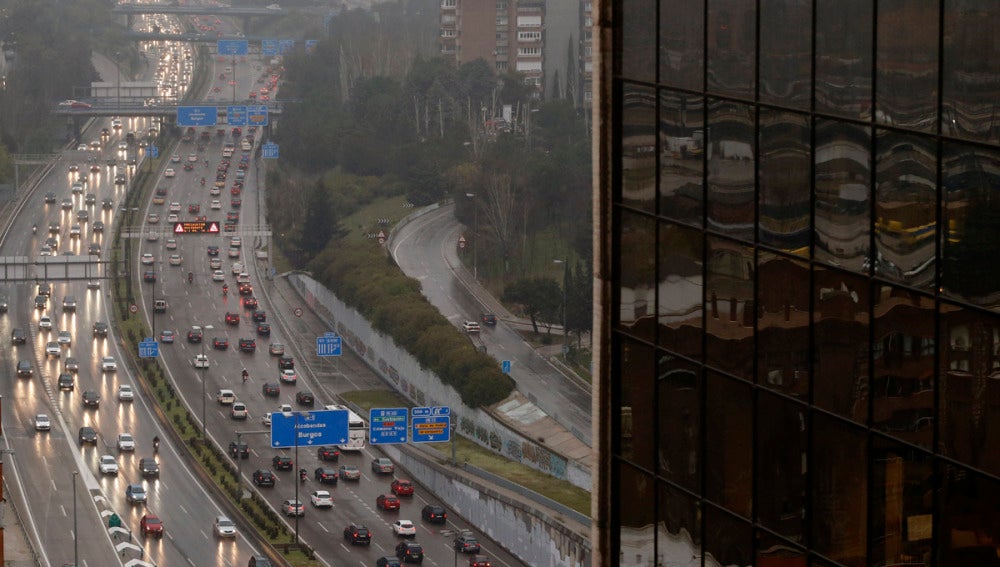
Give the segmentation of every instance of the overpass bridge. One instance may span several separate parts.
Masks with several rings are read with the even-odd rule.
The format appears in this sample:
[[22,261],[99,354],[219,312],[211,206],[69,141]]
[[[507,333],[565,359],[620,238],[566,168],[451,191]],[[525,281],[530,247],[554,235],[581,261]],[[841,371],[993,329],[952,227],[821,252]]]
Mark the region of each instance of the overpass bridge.
[[185,106],[216,106],[220,120],[227,115],[227,106],[234,105],[244,105],[267,106],[268,115],[281,115],[283,106],[282,101],[262,101],[247,99],[234,101],[228,100],[208,100],[176,102],[166,102],[149,105],[143,100],[131,100],[123,98],[119,101],[114,99],[101,99],[100,98],[78,100],[88,107],[56,106],[51,109],[54,115],[82,119],[94,117],[139,116],[168,118],[176,116],[178,107]]
[[126,16],[127,20],[127,28],[132,29],[135,16],[153,14],[166,14],[180,16],[223,16],[241,20],[241,29],[247,30],[251,29],[250,22],[255,19],[275,18],[285,16],[287,12],[275,4],[266,8],[233,6],[228,7],[193,5],[175,5],[156,3],[121,3],[115,5],[111,11],[113,15]]

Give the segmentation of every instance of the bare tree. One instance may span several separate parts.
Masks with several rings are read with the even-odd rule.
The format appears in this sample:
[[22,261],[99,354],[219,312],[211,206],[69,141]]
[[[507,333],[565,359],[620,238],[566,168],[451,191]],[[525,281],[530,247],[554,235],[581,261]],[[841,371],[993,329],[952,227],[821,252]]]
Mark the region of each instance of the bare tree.
[[480,232],[488,232],[490,239],[496,243],[504,259],[504,272],[508,271],[510,254],[516,243],[518,228],[523,216],[524,202],[519,196],[512,179],[508,174],[492,172],[486,175],[485,197],[483,207],[483,216],[485,221]]

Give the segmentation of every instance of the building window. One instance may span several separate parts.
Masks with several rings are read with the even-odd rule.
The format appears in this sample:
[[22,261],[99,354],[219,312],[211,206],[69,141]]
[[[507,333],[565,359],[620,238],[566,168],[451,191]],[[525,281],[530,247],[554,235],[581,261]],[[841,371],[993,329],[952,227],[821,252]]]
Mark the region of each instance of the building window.
[[519,56],[537,56],[541,55],[541,48],[535,47],[525,47],[523,48],[519,48],[518,53]]
[[496,5],[496,11],[499,12],[505,12],[507,9],[507,2],[497,2]]
[[541,40],[541,32],[518,32],[518,41],[526,42],[539,41]]
[[444,37],[455,37],[458,35],[457,34],[456,30],[452,29],[442,29],[441,32],[441,36]]
[[495,35],[495,40],[498,42],[506,42],[507,40],[507,32],[503,31],[497,31]]
[[442,0],[441,5],[442,8],[455,8],[457,5],[457,0]]
[[508,26],[509,21],[507,16],[505,15],[498,15],[496,18],[495,23],[496,21],[496,26],[500,27],[504,27]]

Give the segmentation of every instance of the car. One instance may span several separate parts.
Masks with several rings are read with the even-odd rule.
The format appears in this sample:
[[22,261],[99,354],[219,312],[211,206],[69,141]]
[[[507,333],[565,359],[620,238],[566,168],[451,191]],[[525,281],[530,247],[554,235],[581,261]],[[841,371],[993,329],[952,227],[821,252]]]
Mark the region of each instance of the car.
[[279,380],[284,383],[295,384],[297,380],[297,376],[294,370],[288,369],[280,371],[282,372],[279,375]]
[[92,231],[96,233],[98,233],[103,232],[104,228],[104,224],[103,221],[98,220],[93,223],[92,227]]
[[290,517],[298,516],[300,517],[304,516],[305,507],[299,500],[293,499],[287,499],[282,502],[281,508],[283,515]]
[[237,248],[230,247],[227,253],[229,258],[239,258],[240,256],[240,250],[241,249]]
[[218,403],[221,405],[233,405],[236,401],[235,393],[230,389],[220,389],[217,394],[216,398]]
[[397,496],[413,496],[414,492],[414,487],[411,481],[402,479],[395,479],[390,486],[390,491]]
[[204,354],[198,354],[195,355],[192,359],[192,363],[195,369],[205,369],[209,368],[210,364],[209,358]]
[[284,355],[285,349],[284,345],[280,343],[269,343],[269,354],[273,356],[280,356]]
[[371,532],[365,525],[358,523],[352,523],[344,528],[343,533],[344,539],[348,541],[351,545],[371,545]]
[[92,330],[93,336],[103,338],[108,336],[108,325],[106,322],[98,321],[93,323]]
[[145,536],[152,536],[158,538],[162,538],[163,534],[163,522],[155,515],[147,513],[140,520],[140,532]]
[[171,156],[170,161],[172,163],[179,163],[181,162],[181,158],[179,155],[175,154]]
[[247,443],[242,442],[238,443],[234,441],[229,443],[229,450],[230,456],[234,459],[239,458],[248,459],[250,455],[249,447]]
[[225,273],[221,270],[217,269],[213,271],[212,280],[216,282],[221,282],[225,280]]
[[51,423],[48,414],[40,413],[35,416],[34,421],[34,427],[36,431],[50,431],[51,427]]
[[207,248],[207,252],[208,256],[218,256],[219,254],[219,246],[215,245],[209,245]]
[[294,464],[291,458],[286,456],[275,455],[272,460],[272,465],[275,470],[291,470],[294,468]]
[[61,208],[64,210],[70,210],[73,208],[73,204],[72,200],[67,198],[68,199],[63,199],[61,203]]
[[175,334],[173,330],[161,330],[160,337],[160,342],[165,343],[174,343],[175,339]]
[[167,222],[171,223],[175,223],[179,221],[179,215],[175,213],[169,213],[167,217]]
[[[252,297],[253,290],[253,286],[249,283],[243,282],[245,283],[239,283],[238,287],[239,295],[242,296],[251,296],[243,298],[244,305],[249,309],[256,309],[256,299]],[[246,304],[250,301],[250,305]],[[234,263],[234,268],[236,265]]]
[[158,213],[154,212],[150,212],[147,216],[147,223],[151,224],[155,224],[159,223],[160,219],[160,217]]
[[93,390],[86,390],[83,394],[82,398],[84,406],[90,408],[95,408],[99,407],[100,401],[100,395],[97,391]]
[[336,462],[339,460],[340,452],[337,448],[333,447],[319,447],[317,450],[317,457],[320,461],[329,462]]
[[56,342],[51,341],[46,344],[45,350],[46,356],[52,356],[58,358],[61,354],[61,350],[60,345]]
[[155,257],[150,253],[144,253],[141,257],[141,263],[145,265],[151,265],[155,263]]
[[210,209],[213,210],[219,210],[222,208],[221,201],[217,199],[213,199],[210,203]]
[[125,384],[121,384],[118,388],[117,396],[119,401],[126,402],[130,402],[134,400],[134,391],[131,385]]
[[360,480],[361,476],[360,470],[357,466],[351,465],[341,465],[338,470],[338,475],[340,479],[345,480]]
[[460,533],[455,538],[453,541],[453,546],[455,550],[464,553],[479,553],[481,549],[480,543],[478,541],[473,535]]
[[225,324],[233,326],[239,325],[240,317],[238,313],[228,312],[225,315]]
[[241,237],[237,236],[232,236],[234,237],[230,237],[230,246],[234,248],[240,248],[242,243],[242,241]]
[[145,271],[143,274],[143,281],[147,283],[156,283],[156,275],[155,271]]
[[[78,224],[72,224],[70,231],[70,238],[79,238],[82,234],[82,227]],[[72,250],[68,250],[64,252],[64,255],[74,255]]]
[[[46,309],[48,302],[47,296],[41,295],[37,295],[34,300],[34,305],[37,310],[42,310]],[[47,327],[42,326],[41,321],[39,325],[41,329],[51,328],[51,323],[49,319],[49,326]]]
[[402,564],[399,558],[394,556],[384,556],[379,558],[376,562],[376,567],[401,567]]
[[73,374],[67,373],[61,373],[58,378],[57,382],[59,391],[65,390],[69,391],[73,391],[75,388],[75,378]]
[[447,514],[443,507],[434,505],[425,505],[421,511],[421,515],[422,519],[430,523],[436,523],[445,524],[447,520]]
[[259,469],[252,474],[252,480],[254,484],[260,487],[275,487],[275,477],[271,470]]
[[79,428],[78,433],[78,441],[80,445],[91,444],[96,446],[97,442],[97,432],[92,426],[84,426]]
[[72,337],[70,331],[59,331],[57,335],[57,343],[62,346],[70,346],[72,343]]
[[261,418],[261,424],[266,427],[271,427],[272,421],[271,413],[265,413]]
[[135,450],[135,442],[133,436],[129,433],[123,432],[118,434],[116,443],[118,451],[123,452],[131,452]]
[[147,499],[147,495],[144,487],[140,484],[131,484],[126,487],[125,493],[126,501],[129,503],[145,503]]
[[16,327],[12,329],[11,336],[11,343],[15,345],[22,344],[26,344],[27,337],[25,332],[23,328]]
[[77,359],[73,357],[69,357],[65,359],[64,366],[64,372],[74,373],[74,374],[79,372],[79,363]]
[[463,324],[463,328],[466,333],[473,334],[479,333],[481,330],[479,323],[472,321],[465,321]]
[[102,372],[117,372],[117,364],[115,358],[112,356],[104,356],[101,360],[101,368]]
[[270,325],[267,323],[258,323],[256,331],[258,336],[265,337],[269,337],[271,333]]
[[96,256],[100,255],[102,250],[100,244],[96,243],[90,243],[88,246],[88,255]]
[[138,467],[142,478],[158,478],[160,473],[158,462],[153,458],[140,458]]
[[111,455],[104,455],[100,457],[99,464],[99,472],[104,475],[117,475],[119,472],[119,466],[115,458]]
[[325,490],[315,490],[310,495],[310,501],[313,507],[320,508],[332,508],[333,504],[332,494]]
[[221,515],[216,517],[213,523],[213,532],[216,537],[231,537],[235,538],[237,534],[236,530],[236,526],[234,522],[226,516]]
[[189,343],[201,343],[203,339],[203,329],[199,326],[194,326],[187,332],[187,339]]
[[84,189],[84,184],[79,181],[72,183],[71,188],[71,192],[74,194],[79,194],[83,193]]
[[411,520],[396,520],[391,527],[395,535],[402,537],[415,537],[416,533],[416,527]]
[[176,175],[176,171],[172,168],[166,168],[164,172],[164,177],[167,178],[174,178]]
[[278,368],[281,370],[290,370],[294,369],[294,362],[293,357],[285,355],[280,355],[278,361]]
[[296,393],[296,403],[303,406],[309,407],[314,406],[315,398],[312,392],[305,390],[301,390]]
[[178,246],[178,243],[176,239],[172,238],[169,238],[165,240],[165,248],[169,250],[176,250]]
[[491,564],[487,556],[483,555],[475,555],[470,557],[468,565],[471,567],[491,567]]
[[398,511],[400,508],[400,500],[396,496],[389,494],[381,494],[376,499],[376,507],[381,510],[388,511]]
[[[221,271],[222,260],[217,257],[213,257],[209,259],[209,266],[213,271],[214,275],[214,271]],[[224,279],[224,273],[223,276]]]
[[371,466],[372,471],[377,474],[392,474],[394,471],[394,465],[390,459],[382,457],[373,459]]
[[400,558],[403,563],[422,563],[423,557],[423,550],[421,544],[411,541],[399,542],[395,549],[396,556]]
[[229,347],[229,343],[227,338],[223,337],[214,337],[212,343],[213,349],[220,350],[227,350]]
[[181,256],[178,254],[172,254],[169,258],[168,263],[172,266],[181,266],[183,261]]
[[231,419],[236,420],[244,420],[248,418],[248,411],[246,405],[242,402],[237,401],[232,404],[230,411],[230,415]]
[[75,296],[71,295],[68,295],[63,298],[62,307],[63,311],[75,311],[77,307],[77,301]]
[[112,198],[103,198],[102,201],[101,205],[103,210],[110,210],[114,207]]
[[256,350],[256,341],[251,338],[240,338],[238,343],[240,351],[246,353],[254,353]]
[[30,361],[24,360],[19,360],[16,366],[16,373],[18,377],[26,377],[30,378],[33,374],[33,369],[31,365]]
[[260,555],[252,555],[247,563],[247,567],[273,567],[273,563],[267,557]]
[[262,323],[266,321],[266,311],[257,309],[252,312],[251,317],[252,321],[259,323]]
[[331,484],[336,485],[338,480],[338,474],[335,469],[324,467],[315,468],[314,479],[322,484]]
[[114,184],[117,185],[124,185],[127,183],[127,179],[125,174],[123,173],[117,173],[115,176],[114,180]]

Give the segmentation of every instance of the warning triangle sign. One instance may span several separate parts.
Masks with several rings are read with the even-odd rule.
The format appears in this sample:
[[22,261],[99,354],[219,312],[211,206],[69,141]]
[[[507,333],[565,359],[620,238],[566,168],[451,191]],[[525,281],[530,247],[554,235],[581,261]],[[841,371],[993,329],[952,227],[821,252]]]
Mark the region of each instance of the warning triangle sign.
[[212,222],[209,224],[208,231],[210,233],[218,233],[219,231],[219,226],[217,222]]
[[185,232],[183,223],[177,222],[179,223],[175,223],[174,229],[174,233],[180,234]]

